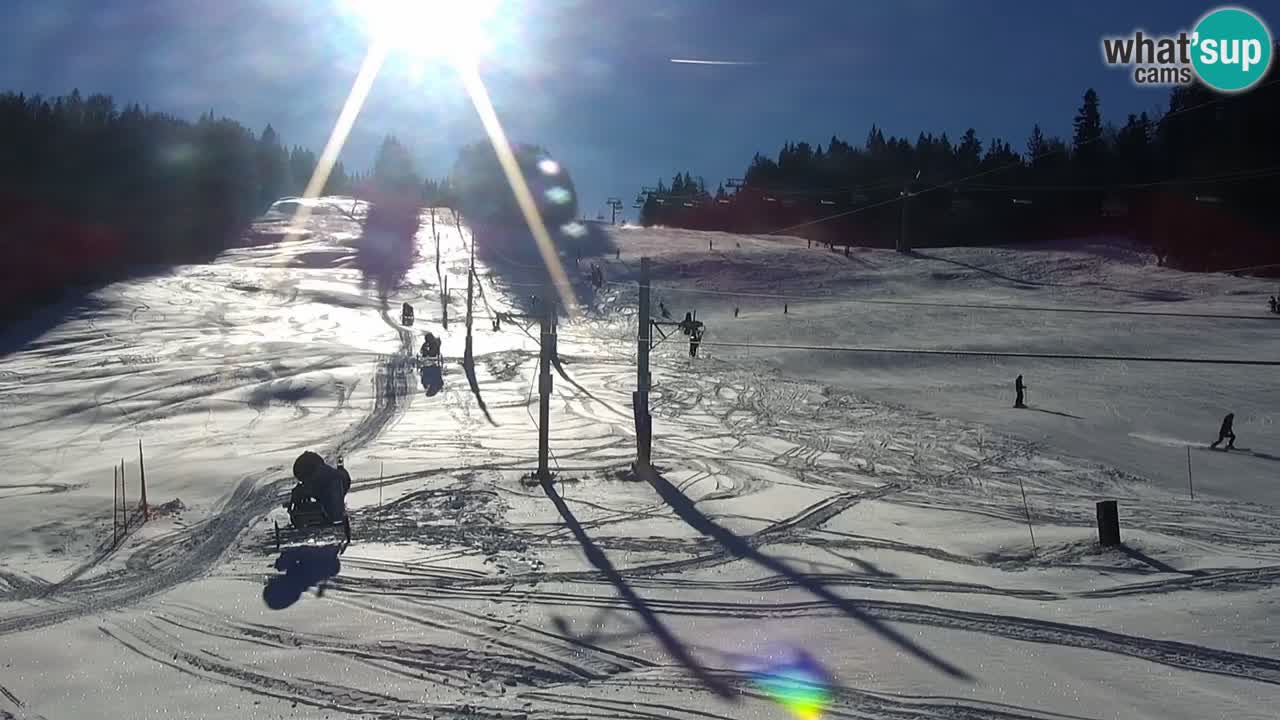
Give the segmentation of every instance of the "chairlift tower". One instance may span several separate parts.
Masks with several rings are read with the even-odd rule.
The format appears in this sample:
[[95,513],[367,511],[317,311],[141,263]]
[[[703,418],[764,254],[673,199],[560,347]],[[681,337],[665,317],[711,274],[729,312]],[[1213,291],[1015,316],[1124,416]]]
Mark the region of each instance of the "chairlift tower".
[[623,209],[623,203],[620,198],[615,197],[611,197],[606,200],[606,205],[610,207],[612,211],[611,225],[616,225],[618,212]]

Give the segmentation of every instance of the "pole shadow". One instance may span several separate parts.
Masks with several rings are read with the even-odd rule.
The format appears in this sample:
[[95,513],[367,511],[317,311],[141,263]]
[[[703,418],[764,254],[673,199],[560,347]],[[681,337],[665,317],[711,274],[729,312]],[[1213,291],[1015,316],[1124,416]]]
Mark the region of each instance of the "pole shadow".
[[640,471],[643,477],[682,520],[697,531],[715,540],[736,556],[750,560],[784,577],[840,610],[849,617],[861,623],[880,636],[939,671],[953,678],[968,681],[975,680],[967,671],[937,656],[879,619],[862,610],[855,601],[839,596],[820,583],[799,573],[781,561],[759,551],[747,540],[720,526],[701,513],[690,498],[654,471],[647,469]]
[[464,353],[463,364],[464,370],[468,383],[480,409],[489,423],[494,426],[499,425],[492,417],[482,396],[476,375],[474,357],[471,352]]
[[1189,575],[1196,575],[1203,574],[1199,571],[1187,571],[1179,570],[1161,561],[1157,560],[1134,548],[1123,543],[1117,547],[1124,554],[1158,571],[1166,573]]
[[542,482],[541,486],[582,548],[587,559],[615,589],[621,598],[636,611],[649,630],[671,657],[683,666],[709,689],[724,699],[732,700],[737,696],[728,685],[715,677],[694,658],[688,650],[663,623],[654,611],[630,586],[622,575],[616,569],[602,550],[594,543],[550,482]]
[[1028,407],[1027,409],[1037,412],[1059,416],[1079,420],[1085,419],[1083,417],[1064,412],[1050,410],[1034,407]]

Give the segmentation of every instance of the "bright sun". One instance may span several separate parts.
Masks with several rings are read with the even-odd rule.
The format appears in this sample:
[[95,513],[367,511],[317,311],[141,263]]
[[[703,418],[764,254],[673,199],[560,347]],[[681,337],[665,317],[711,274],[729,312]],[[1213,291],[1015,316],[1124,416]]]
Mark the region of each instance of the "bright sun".
[[364,24],[375,40],[395,52],[405,53],[420,59],[441,58],[455,62],[472,61],[486,53],[489,41],[487,24],[495,15],[499,0],[345,0],[345,4]]

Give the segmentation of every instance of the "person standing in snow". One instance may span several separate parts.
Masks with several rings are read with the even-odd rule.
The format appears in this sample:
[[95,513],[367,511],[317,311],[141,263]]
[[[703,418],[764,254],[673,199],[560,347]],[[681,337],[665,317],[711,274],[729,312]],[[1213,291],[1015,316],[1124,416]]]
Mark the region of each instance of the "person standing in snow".
[[441,341],[432,332],[426,332],[424,338],[420,351],[420,355],[425,358],[434,357],[438,357],[440,353]]
[[1015,391],[1016,395],[1014,407],[1020,409],[1026,407],[1024,400],[1024,395],[1026,387],[1023,381],[1023,377],[1020,373],[1015,380]]
[[1269,304],[1270,312],[1275,313],[1280,312],[1280,309],[1278,309],[1278,302],[1276,296],[1271,296],[1269,299]]
[[1233,429],[1234,413],[1228,413],[1224,418],[1221,425],[1218,439],[1210,445],[1210,449],[1215,449],[1224,439],[1228,440],[1227,450],[1234,449],[1234,442],[1236,438]]

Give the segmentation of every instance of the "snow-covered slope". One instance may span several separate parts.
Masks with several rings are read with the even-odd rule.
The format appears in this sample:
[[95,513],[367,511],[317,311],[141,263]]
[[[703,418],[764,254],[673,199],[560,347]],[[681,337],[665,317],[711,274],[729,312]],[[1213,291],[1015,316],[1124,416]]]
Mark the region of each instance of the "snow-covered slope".
[[[1268,622],[1280,568],[1273,458],[1280,453],[1267,413],[1277,402],[1269,368],[779,351],[777,345],[856,345],[1211,357],[1275,357],[1277,325],[1260,315],[1266,283],[1168,272],[1113,244],[1052,249],[936,250],[921,258],[865,251],[848,258],[794,240],[633,228],[612,232],[622,257],[584,258],[578,274],[600,261],[611,281],[578,318],[561,321],[550,436],[559,483],[548,489],[521,480],[536,465],[536,327],[489,319],[528,296],[517,267],[482,268],[473,390],[458,363],[447,367],[443,393],[426,398],[409,360],[424,327],[444,336],[446,357],[461,356],[466,247],[446,212],[437,215],[451,294],[445,331],[431,233],[420,234],[421,260],[387,310],[363,293],[352,260],[356,223],[340,214],[312,216],[308,234],[231,251],[214,263],[106,288],[0,360],[0,458],[9,472],[0,485],[0,717],[329,717],[645,718],[844,717],[1154,718],[1271,717],[1280,694],[1280,633]],[[709,344],[695,361],[674,337],[654,353],[655,479],[639,483],[624,474],[633,451],[634,275],[640,255],[653,256],[658,300],[676,314],[694,308],[708,327]],[[293,459],[304,447],[347,457],[355,540],[342,554],[322,538],[277,552],[271,535]],[[112,548],[110,473],[123,456],[133,504],[138,439],[144,440],[150,504],[179,500]],[[1235,410],[1242,453],[1194,452],[1197,497],[1185,496],[1185,445],[1210,440],[1224,411]],[[1103,550],[1095,544],[1094,501],[1119,499],[1125,547]],[[1007,304],[1228,316],[1233,319],[1009,311],[960,306]],[[1033,410],[1013,412],[1008,384],[1024,373]],[[399,302],[415,303],[415,327],[398,325]],[[809,683],[779,683],[802,667]]]

